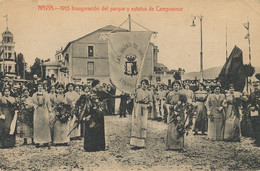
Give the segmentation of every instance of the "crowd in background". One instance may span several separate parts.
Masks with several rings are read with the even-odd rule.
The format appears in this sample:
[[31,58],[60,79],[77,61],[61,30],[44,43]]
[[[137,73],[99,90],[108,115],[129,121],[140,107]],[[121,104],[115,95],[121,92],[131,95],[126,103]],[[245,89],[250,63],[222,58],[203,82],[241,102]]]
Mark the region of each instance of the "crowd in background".
[[[136,102],[137,94],[130,95],[123,92],[120,96],[120,103],[117,111],[114,98],[105,99],[102,103],[102,110],[105,115],[112,115],[119,114],[119,117],[127,117],[127,115],[133,113],[135,103],[143,104],[147,105],[147,119],[163,122],[169,125],[168,129],[167,138],[168,143],[167,148],[175,148],[169,141],[176,141],[176,135],[172,132],[177,122],[173,125],[171,125],[175,118],[171,117],[172,113],[178,108],[178,104],[184,94],[187,103],[191,104],[196,107],[196,111],[190,116],[187,112],[187,108],[183,110],[183,116],[179,115],[181,119],[186,121],[184,116],[188,115],[186,127],[193,130],[194,135],[202,134],[213,140],[240,141],[242,136],[251,137],[255,138],[259,146],[259,110],[260,94],[258,90],[259,85],[258,81],[254,83],[254,89],[252,94],[236,92],[231,84],[228,90],[222,90],[220,82],[213,86],[205,86],[201,83],[191,90],[189,84],[176,81],[169,85],[162,84],[157,86],[151,85],[145,80],[146,89],[149,93],[149,103]],[[0,148],[13,147],[15,144],[16,134],[23,138],[25,146],[29,138],[36,147],[55,145],[68,145],[71,140],[81,138],[84,134],[84,128],[83,123],[79,123],[79,110],[75,110],[75,104],[82,94],[92,94],[92,85],[79,85],[70,83],[66,85],[61,84],[52,79],[41,81],[35,76],[35,79],[27,83],[13,84],[12,80],[2,80],[0,86],[2,92],[0,95]],[[112,95],[116,95],[116,88],[111,84],[102,83],[100,89]],[[180,137],[178,133],[177,139],[179,144],[184,142],[179,142]],[[142,84],[137,88],[142,90]],[[17,115],[17,122],[13,122]],[[181,144],[179,147],[184,148]]]

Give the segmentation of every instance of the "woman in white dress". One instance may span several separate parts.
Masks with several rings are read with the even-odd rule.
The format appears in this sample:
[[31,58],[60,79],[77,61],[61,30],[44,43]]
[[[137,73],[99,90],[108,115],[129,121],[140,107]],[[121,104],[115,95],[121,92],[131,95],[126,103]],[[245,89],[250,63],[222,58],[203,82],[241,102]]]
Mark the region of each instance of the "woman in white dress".
[[145,140],[146,140],[147,125],[148,115],[148,107],[152,105],[152,97],[150,91],[147,90],[148,82],[148,80],[142,80],[141,83],[141,88],[137,89],[135,99],[134,113],[132,115],[132,127],[130,143],[133,149],[145,148],[146,144]]
[[49,113],[51,109],[50,103],[48,95],[43,89],[43,85],[41,84],[38,85],[38,90],[32,97],[34,108],[34,127],[33,132],[34,142],[36,143],[36,147],[38,147],[42,145],[45,146],[49,146],[49,144],[51,141],[51,136],[49,122]]

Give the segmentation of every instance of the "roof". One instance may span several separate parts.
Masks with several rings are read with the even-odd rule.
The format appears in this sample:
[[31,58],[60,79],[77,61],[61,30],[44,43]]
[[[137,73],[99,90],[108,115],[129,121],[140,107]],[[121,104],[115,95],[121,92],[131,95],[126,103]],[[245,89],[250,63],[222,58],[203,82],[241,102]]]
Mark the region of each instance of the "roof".
[[8,26],[6,29],[7,30],[3,32],[2,35],[9,35],[7,34],[12,35],[14,35],[8,30]]
[[108,26],[103,27],[88,34],[79,38],[68,43],[62,53],[64,54],[64,53],[68,48],[70,45],[70,44],[83,38],[91,35],[98,32],[108,32],[112,31],[119,32],[128,32],[129,30],[121,28],[119,28],[115,26],[111,25],[106,25]]
[[50,61],[48,62],[44,62],[43,65],[48,66],[59,66],[61,64],[58,62],[54,61]]
[[166,68],[167,68],[164,64],[160,63],[157,63],[157,67]]

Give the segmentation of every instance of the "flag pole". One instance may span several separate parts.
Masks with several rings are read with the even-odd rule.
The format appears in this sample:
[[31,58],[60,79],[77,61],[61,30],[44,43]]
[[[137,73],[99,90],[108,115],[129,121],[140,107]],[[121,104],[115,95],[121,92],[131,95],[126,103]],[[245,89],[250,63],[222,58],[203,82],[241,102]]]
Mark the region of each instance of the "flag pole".
[[228,57],[227,46],[227,24],[226,26],[226,62]]
[[[135,102],[136,97],[137,93],[137,91],[138,83],[139,83],[142,76],[143,66],[145,62],[146,54],[148,50],[149,45],[152,33],[150,36],[150,38],[147,44],[145,53],[144,54],[140,68],[140,70],[137,77],[136,81],[135,90],[135,95],[134,99],[135,97],[134,102]],[[136,104],[134,103],[134,114],[133,112],[134,116],[134,119],[136,119]]]
[[249,34],[248,38],[249,50],[249,65],[251,65],[251,51],[250,38],[250,33],[249,29],[250,31],[249,22],[248,20],[248,36]]

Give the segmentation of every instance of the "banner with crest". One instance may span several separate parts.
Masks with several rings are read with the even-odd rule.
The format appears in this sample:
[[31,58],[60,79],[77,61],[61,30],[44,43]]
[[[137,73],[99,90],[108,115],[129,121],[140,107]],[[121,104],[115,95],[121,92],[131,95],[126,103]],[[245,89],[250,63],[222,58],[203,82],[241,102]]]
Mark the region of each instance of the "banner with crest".
[[149,43],[151,38],[152,32],[146,31],[135,31],[131,32],[122,32],[110,33],[107,38],[108,42],[109,66],[110,64],[110,75],[112,83],[120,90],[130,94],[134,93],[136,86],[137,79],[142,75],[142,69]]

